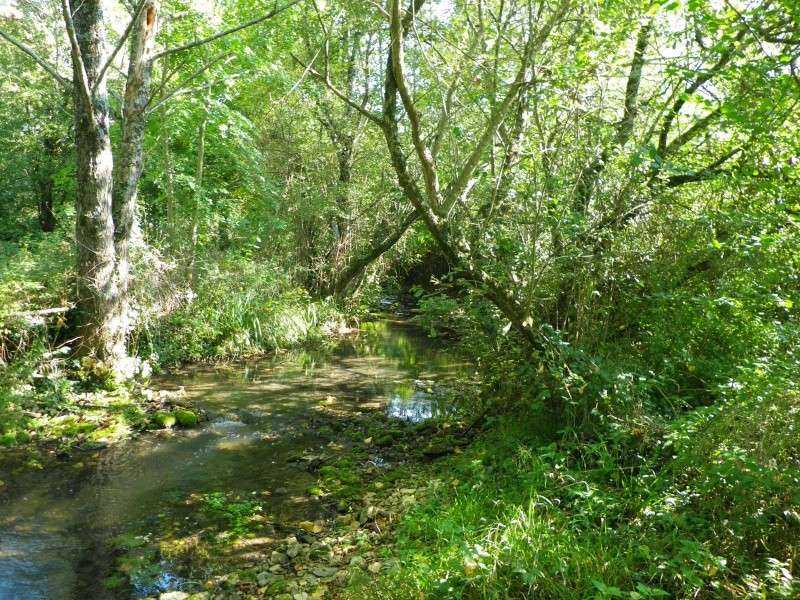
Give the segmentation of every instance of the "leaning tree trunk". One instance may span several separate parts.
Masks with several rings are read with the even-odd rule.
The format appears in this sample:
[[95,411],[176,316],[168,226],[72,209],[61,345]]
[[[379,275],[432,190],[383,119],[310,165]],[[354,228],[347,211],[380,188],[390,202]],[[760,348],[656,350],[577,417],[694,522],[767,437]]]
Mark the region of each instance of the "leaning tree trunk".
[[65,18],[73,43],[73,75],[75,91],[75,120],[77,163],[77,207],[76,230],[77,256],[77,310],[80,350],[118,367],[126,356],[125,340],[126,328],[121,291],[117,279],[112,210],[113,166],[111,143],[109,132],[109,106],[104,78],[98,79],[102,66],[104,34],[103,14],[104,2],[100,0],[82,0],[80,7],[72,17],[69,2],[64,2]]
[[320,293],[322,297],[332,296],[339,300],[343,300],[348,293],[363,276],[367,269],[371,265],[397,244],[408,229],[420,219],[420,213],[415,210],[410,213],[394,228],[381,238],[374,241],[360,254],[352,256],[338,273],[332,279],[328,284],[320,288]]

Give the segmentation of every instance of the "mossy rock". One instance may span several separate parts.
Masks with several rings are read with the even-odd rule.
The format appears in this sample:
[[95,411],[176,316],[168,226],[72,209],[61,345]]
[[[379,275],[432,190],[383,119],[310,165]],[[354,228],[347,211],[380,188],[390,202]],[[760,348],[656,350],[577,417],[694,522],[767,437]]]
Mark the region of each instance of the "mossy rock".
[[186,410],[180,409],[182,410],[177,410],[173,413],[178,425],[182,427],[189,428],[197,426],[199,419],[197,415],[193,411]]
[[394,437],[390,434],[386,434],[376,438],[374,442],[376,446],[381,447],[386,447],[392,445],[394,441]]
[[319,497],[324,496],[325,494],[324,490],[318,486],[313,486],[313,485],[306,489],[308,494],[312,496]]
[[152,421],[162,428],[172,428],[176,424],[177,420],[175,415],[171,413],[161,412],[155,414]]
[[423,455],[430,458],[435,458],[449,454],[453,451],[453,445],[449,441],[445,440],[446,441],[433,442],[422,450]]

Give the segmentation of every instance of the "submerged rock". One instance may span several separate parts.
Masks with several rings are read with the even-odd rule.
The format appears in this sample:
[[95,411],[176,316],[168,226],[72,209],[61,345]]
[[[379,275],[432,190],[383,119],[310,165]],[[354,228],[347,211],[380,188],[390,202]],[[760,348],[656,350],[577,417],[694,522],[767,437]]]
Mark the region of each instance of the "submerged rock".
[[190,596],[188,593],[180,591],[173,591],[167,592],[160,594],[159,600],[188,600]]

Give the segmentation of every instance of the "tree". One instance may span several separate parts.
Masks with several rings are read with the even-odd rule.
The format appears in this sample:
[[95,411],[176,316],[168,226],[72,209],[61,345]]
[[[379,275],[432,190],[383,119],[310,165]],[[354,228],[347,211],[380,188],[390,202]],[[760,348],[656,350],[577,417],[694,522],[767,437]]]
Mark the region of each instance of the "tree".
[[[77,156],[77,208],[76,229],[77,261],[76,317],[80,351],[108,362],[120,375],[130,376],[132,365],[127,359],[126,340],[130,328],[128,302],[129,272],[129,249],[132,235],[136,230],[136,196],[143,163],[143,141],[151,89],[152,70],[155,60],[202,46],[263,22],[297,4],[297,0],[276,8],[256,18],[204,38],[154,52],[161,0],[142,0],[134,6],[129,24],[109,55],[105,56],[108,1],[92,0],[82,3],[79,11],[67,0],[61,0],[64,25],[71,49],[75,114],[75,133]],[[129,40],[130,52],[123,106],[122,141],[115,166],[110,133],[111,122],[107,86],[107,75],[120,51]],[[56,66],[8,33],[0,30],[0,36],[26,54],[63,86],[70,85]]]

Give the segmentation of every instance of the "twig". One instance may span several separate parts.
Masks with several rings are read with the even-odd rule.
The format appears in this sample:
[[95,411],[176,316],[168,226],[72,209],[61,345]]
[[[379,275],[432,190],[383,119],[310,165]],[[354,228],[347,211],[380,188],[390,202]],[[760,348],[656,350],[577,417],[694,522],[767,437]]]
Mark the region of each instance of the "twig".
[[0,29],[0,37],[4,39],[13,45],[33,59],[38,64],[49,74],[57,80],[62,85],[68,88],[71,88],[71,82],[60,74],[58,72],[55,66],[39,56],[37,53],[15,38]]
[[155,55],[154,61],[167,56],[180,52],[198,47],[217,40],[221,38],[261,23],[271,18],[300,3],[303,0],[294,0],[279,8],[277,8],[262,16],[206,38],[163,51]]

